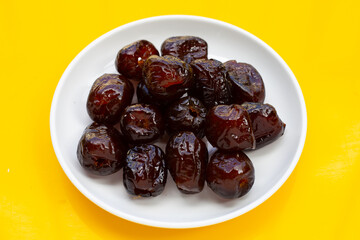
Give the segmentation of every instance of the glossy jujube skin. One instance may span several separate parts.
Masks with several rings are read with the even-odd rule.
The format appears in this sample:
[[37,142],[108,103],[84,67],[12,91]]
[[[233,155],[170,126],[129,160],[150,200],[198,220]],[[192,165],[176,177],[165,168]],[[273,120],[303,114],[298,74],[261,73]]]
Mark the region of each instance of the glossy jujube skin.
[[122,111],[131,103],[134,92],[134,89],[132,84],[128,79],[121,75],[115,74],[104,74],[96,80],[93,84],[87,99],[87,111],[91,119],[96,122],[107,124],[114,124],[119,121]]
[[180,97],[189,90],[192,85],[193,81],[193,72],[191,66],[183,61],[175,57],[171,56],[150,56],[145,62],[143,68],[143,74],[144,82],[147,88],[152,95],[157,98],[161,100],[171,101],[176,99]]
[[231,92],[230,85],[226,77],[226,70],[221,62],[213,59],[198,59],[191,63],[194,73],[194,85],[190,94],[200,99],[204,105],[208,108],[221,104],[229,104],[231,100]]
[[284,134],[286,124],[282,122],[278,115],[276,110],[271,104],[253,103],[247,102],[241,105],[248,112],[250,119],[252,123],[253,130],[256,141],[256,149],[260,148],[274,141]]
[[198,37],[192,36],[177,36],[175,37],[170,37],[164,41],[161,47],[161,53],[164,57],[164,55],[171,55],[176,57],[188,63],[192,62],[193,60],[200,59],[207,59],[208,50],[208,46],[206,41]]
[[142,80],[138,85],[136,90],[137,98],[139,103],[143,103],[150,104],[156,106],[161,110],[165,108],[169,105],[169,101],[168,101],[165,99],[160,100],[155,97],[150,93],[145,84]]
[[227,76],[231,85],[233,99],[233,103],[241,104],[245,102],[258,102],[263,103],[265,98],[265,88],[264,83],[261,76],[257,70],[251,65],[246,63],[241,63],[234,60],[231,60],[224,63],[224,65],[227,71]]
[[115,65],[118,72],[131,79],[138,80],[142,79],[142,68],[145,61],[148,58],[152,55],[159,55],[158,51],[152,43],[146,40],[140,40],[123,47],[118,53],[115,61]]
[[126,160],[123,172],[123,179],[124,185],[128,193],[132,195],[147,197],[154,197],[160,195],[163,191],[166,183],[167,177],[167,171],[165,165],[164,154],[162,150],[158,147],[154,145],[147,144],[143,144],[134,147],[129,150],[127,154]]
[[121,130],[124,136],[129,142],[134,144],[145,143],[149,143],[154,141],[163,135],[165,126],[160,110],[156,107],[152,105],[146,104],[134,104],[127,107],[124,111],[121,117],[120,124]]
[[247,112],[244,108],[237,104],[233,104],[231,105],[221,105],[215,106],[208,112],[206,121],[205,130],[206,136],[211,145],[220,149],[227,151],[235,151],[247,149],[255,149],[255,139],[252,128],[251,123],[249,116]]
[[194,134],[195,133],[184,131],[172,136],[169,140],[166,147],[166,163],[170,173],[178,189],[182,192],[188,194],[198,193],[202,191],[204,186],[205,180],[206,166],[208,159],[208,152],[205,143]]
[[216,151],[211,157],[207,167],[206,178],[207,184],[210,188],[213,191],[219,196],[226,199],[232,199],[239,198],[243,196],[249,192],[253,185],[255,180],[255,173],[253,165],[251,161],[247,156],[247,155],[240,151],[238,152],[226,152]]
[[201,138],[203,137],[207,110],[200,100],[194,97],[186,96],[174,102],[168,107],[165,115],[166,127],[167,131],[171,134],[181,131],[190,131],[194,133]]
[[96,123],[91,123],[84,131],[79,141],[77,149],[77,157],[81,166],[88,171],[94,174],[99,175],[109,175],[118,171],[123,166],[126,154],[127,147],[122,140],[120,135],[118,131],[111,126],[107,126],[102,124]]

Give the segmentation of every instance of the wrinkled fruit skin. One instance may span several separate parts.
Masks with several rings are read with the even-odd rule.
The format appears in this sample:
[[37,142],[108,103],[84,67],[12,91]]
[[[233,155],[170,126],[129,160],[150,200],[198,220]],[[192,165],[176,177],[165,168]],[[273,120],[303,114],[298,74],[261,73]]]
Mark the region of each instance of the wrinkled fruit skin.
[[163,135],[165,126],[162,117],[160,110],[156,107],[148,104],[134,104],[127,107],[121,117],[120,124],[121,130],[126,139],[132,143],[136,144],[143,143],[149,143],[154,141]]
[[97,123],[93,123],[85,129],[81,138],[78,144],[77,151],[77,157],[81,166],[88,171],[94,174],[99,175],[109,175],[116,172],[121,169],[124,163],[127,148],[123,142],[120,135],[117,130],[112,127]]
[[259,73],[252,65],[245,63],[239,63],[234,60],[231,60],[224,63],[224,65],[228,73],[228,78],[231,85],[232,89],[233,102],[239,104],[246,102],[258,102],[263,103],[265,98],[265,89],[264,84],[262,78]]
[[147,197],[153,197],[157,196],[163,192],[166,183],[167,177],[167,171],[165,167],[164,153],[160,148],[154,145],[143,144],[136,146],[128,151],[123,176],[124,185],[128,193],[132,195]]
[[150,93],[145,84],[142,81],[138,84],[136,92],[139,104],[140,103],[145,103],[149,104],[162,108],[166,107],[169,103],[169,101],[164,100],[160,100],[155,97]]
[[175,37],[170,37],[164,41],[161,47],[161,53],[164,57],[164,55],[170,55],[178,58],[188,63],[192,62],[193,60],[200,59],[207,59],[208,49],[207,42],[199,37],[189,36],[177,36]]
[[166,112],[166,123],[167,131],[171,134],[181,131],[190,131],[194,133],[201,138],[203,137],[207,110],[200,100],[194,97],[188,96],[180,99],[172,103],[168,108]]
[[208,140],[213,146],[226,151],[237,151],[247,149],[255,149],[255,139],[252,128],[249,116],[246,110],[239,105],[235,104],[230,105],[220,105],[216,106],[209,110],[207,117],[205,129],[206,136]]
[[90,117],[93,121],[105,124],[114,124],[119,121],[122,111],[131,103],[134,92],[133,85],[124,76],[116,74],[104,74],[95,81],[92,87],[88,96],[87,103],[87,111]]
[[142,79],[142,68],[145,61],[148,58],[152,55],[159,55],[158,51],[152,43],[146,40],[139,40],[122,48],[118,53],[115,61],[115,65],[118,72],[129,78],[133,79],[138,80]]
[[192,85],[193,79],[193,73],[192,69],[190,65],[179,59],[175,57],[171,56],[165,56],[161,57],[157,56],[151,56],[145,61],[143,69],[143,74],[144,82],[150,93],[155,97],[161,100],[165,100],[169,101],[174,100],[180,97],[189,90]]
[[181,132],[169,138],[166,148],[166,163],[170,173],[178,188],[182,192],[188,194],[198,193],[202,191],[205,183],[206,166],[208,159],[208,152],[205,143],[192,132]]
[[223,198],[228,199],[233,199],[241,197],[248,193],[252,187],[254,183],[255,178],[254,169],[253,165],[249,158],[241,151],[228,153],[229,152],[224,152],[216,151],[210,159],[207,168],[206,177],[207,185],[218,195]]
[[207,108],[210,108],[216,105],[222,104],[226,104],[230,103],[231,99],[231,92],[230,85],[226,77],[226,70],[221,62],[213,59],[200,59],[192,62],[191,65],[193,69],[194,73],[194,87],[192,90],[192,94],[200,99]]
[[253,131],[255,136],[256,142],[256,149],[264,146],[274,141],[284,134],[286,124],[282,122],[273,106],[269,104],[255,103],[251,103],[247,102],[241,105],[248,113],[252,123]]

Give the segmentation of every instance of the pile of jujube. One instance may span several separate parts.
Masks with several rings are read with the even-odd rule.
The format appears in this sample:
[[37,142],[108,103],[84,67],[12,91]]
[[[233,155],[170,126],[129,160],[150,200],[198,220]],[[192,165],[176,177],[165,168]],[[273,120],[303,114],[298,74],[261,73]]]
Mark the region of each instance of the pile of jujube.
[[[272,105],[263,103],[265,98],[265,86],[259,73],[252,65],[231,60],[224,63],[214,59],[207,59],[208,49],[207,42],[199,37],[189,36],[179,36],[166,39],[161,45],[161,56],[153,44],[146,40],[137,41],[124,47],[118,53],[114,64],[119,74],[103,74],[93,84],[87,99],[87,110],[90,117],[94,122],[86,128],[78,144],[77,153],[78,160],[83,168],[97,175],[110,175],[123,168],[123,183],[128,193],[135,196],[154,197],[162,193],[166,184],[168,171],[180,192],[186,194],[194,194],[202,191],[206,182],[212,191],[223,198],[231,199],[243,196],[252,188],[255,179],[253,163],[242,150],[252,150],[260,148],[272,142],[284,134],[285,126]],[[213,147],[218,148],[210,158],[204,139],[205,137]],[[153,144],[159,139],[167,141],[165,152],[159,147]],[[135,88],[138,102],[132,103]]]

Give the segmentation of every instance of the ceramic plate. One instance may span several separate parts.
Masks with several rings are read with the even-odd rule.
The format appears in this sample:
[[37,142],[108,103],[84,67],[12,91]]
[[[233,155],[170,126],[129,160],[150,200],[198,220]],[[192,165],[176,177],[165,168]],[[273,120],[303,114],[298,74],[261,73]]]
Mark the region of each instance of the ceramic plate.
[[[72,183],[88,198],[100,207],[113,214],[131,221],[152,226],[171,228],[187,228],[205,226],[225,221],[237,217],[259,205],[271,196],[287,179],[296,165],[301,154],[305,141],[307,122],[305,105],[303,96],[297,80],[287,65],[278,54],[262,41],[253,35],[237,27],[224,22],[202,17],[176,15],[149,18],[130,23],[119,27],[105,34],[94,41],[78,54],[65,71],[59,82],[54,95],[51,109],[50,120],[51,136],[54,149],[61,166]],[[150,40],[159,50],[162,42],[167,38],[181,35],[192,35],[201,37],[208,42],[209,58],[213,58],[223,61],[234,59],[238,61],[252,64],[262,76],[265,84],[266,92],[265,102],[274,105],[281,119],[287,124],[285,134],[275,142],[258,150],[247,152],[255,167],[255,182],[250,192],[242,198],[233,200],[224,200],[217,196],[206,186],[201,193],[193,195],[186,195],[179,192],[170,176],[164,191],[159,197],[137,199],[127,194],[123,186],[122,175],[122,170],[110,176],[102,177],[93,176],[84,171],[79,164],[76,155],[78,141],[84,129],[91,121],[86,110],[86,100],[91,86],[95,79],[105,73],[116,73],[114,62],[117,52],[124,46],[137,40],[143,39]],[[212,146],[208,145],[210,151]]]

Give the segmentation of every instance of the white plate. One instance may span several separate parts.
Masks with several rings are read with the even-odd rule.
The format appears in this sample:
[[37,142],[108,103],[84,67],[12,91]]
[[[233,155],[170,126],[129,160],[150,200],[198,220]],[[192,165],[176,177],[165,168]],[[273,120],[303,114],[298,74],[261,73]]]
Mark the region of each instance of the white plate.
[[[171,228],[187,228],[205,226],[225,221],[238,216],[256,207],[272,195],[286,180],[294,169],[301,154],[305,140],[307,124],[305,103],[297,80],[287,65],[276,52],[263,42],[251,34],[235,26],[219,21],[201,17],[176,15],[149,18],[130,23],[119,27],[105,34],[94,41],[78,54],[65,71],[58,84],[52,102],[50,118],[50,127],[53,146],[58,159],[67,176],[71,181],[86,197],[105,210],[124,219],[143,224],[153,226]],[[143,199],[135,199],[127,194],[123,186],[122,177],[122,171],[106,177],[98,177],[87,174],[78,163],[76,152],[78,141],[84,129],[91,121],[86,112],[86,99],[91,86],[95,79],[104,73],[116,73],[114,65],[115,56],[120,48],[136,40],[145,39],[151,41],[159,50],[162,42],[167,38],[178,35],[192,35],[201,37],[207,41],[209,48],[209,58],[213,58],[223,61],[233,59],[251,64],[259,71],[263,78],[266,90],[266,97],[265,102],[275,106],[281,119],[287,124],[285,134],[275,142],[259,150],[247,152],[255,167],[255,184],[249,193],[240,199],[230,200],[224,200],[218,197],[206,186],[200,194],[190,195],[180,194],[170,176],[163,193],[159,197]]]

